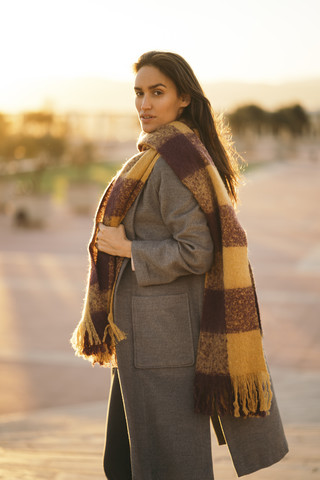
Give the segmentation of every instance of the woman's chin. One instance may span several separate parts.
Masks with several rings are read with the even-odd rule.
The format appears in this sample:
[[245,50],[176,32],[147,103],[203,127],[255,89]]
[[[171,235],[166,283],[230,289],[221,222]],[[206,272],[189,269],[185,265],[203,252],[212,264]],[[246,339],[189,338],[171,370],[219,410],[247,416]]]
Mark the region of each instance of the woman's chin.
[[141,127],[143,132],[146,133],[151,133],[155,131],[157,127],[153,126],[153,127],[150,125],[144,125],[144,126],[142,125]]

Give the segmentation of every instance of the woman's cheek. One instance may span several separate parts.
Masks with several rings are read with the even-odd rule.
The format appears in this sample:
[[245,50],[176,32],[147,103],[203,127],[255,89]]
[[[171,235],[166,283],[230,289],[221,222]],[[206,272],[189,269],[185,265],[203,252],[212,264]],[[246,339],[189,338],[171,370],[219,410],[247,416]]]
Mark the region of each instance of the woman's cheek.
[[135,99],[135,106],[138,113],[140,112],[141,106],[141,98],[137,97]]

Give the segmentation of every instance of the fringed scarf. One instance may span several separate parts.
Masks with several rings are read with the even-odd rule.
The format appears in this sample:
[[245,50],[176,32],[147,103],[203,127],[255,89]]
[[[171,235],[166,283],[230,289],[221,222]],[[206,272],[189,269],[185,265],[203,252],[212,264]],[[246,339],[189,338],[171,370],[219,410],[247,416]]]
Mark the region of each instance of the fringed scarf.
[[245,232],[240,225],[223,182],[210,156],[196,134],[182,122],[174,122],[163,126],[152,133],[141,135],[138,144],[140,152],[126,163],[107,188],[98,207],[93,234],[89,247],[90,259],[90,272],[83,316],[72,337],[72,344],[77,354],[102,365],[116,365],[116,343],[125,338],[125,333],[121,332],[114,322],[112,311],[115,284],[124,259],[97,251],[95,244],[98,231],[98,223],[102,222],[108,226],[118,226],[144,186],[158,158],[162,156],[184,185],[190,190],[206,217],[214,245],[214,259],[211,269],[205,274],[205,286],[194,384],[195,412],[211,415],[216,411],[219,415],[230,414],[236,417],[263,416],[269,413],[272,395],[270,380],[263,353],[261,327],[254,282],[247,254],[247,241]]

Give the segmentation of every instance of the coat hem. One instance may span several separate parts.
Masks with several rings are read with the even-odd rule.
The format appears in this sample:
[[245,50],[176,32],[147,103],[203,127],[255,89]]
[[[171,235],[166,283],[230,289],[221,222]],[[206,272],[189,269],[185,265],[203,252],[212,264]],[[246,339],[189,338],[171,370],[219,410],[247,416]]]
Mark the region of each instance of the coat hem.
[[280,454],[282,455],[277,458],[273,458],[271,461],[263,463],[264,462],[260,463],[258,467],[247,468],[243,469],[238,467],[239,468],[234,467],[236,471],[238,477],[240,477],[251,474],[263,469],[270,467],[275,464],[282,460],[289,451],[288,447],[285,451]]

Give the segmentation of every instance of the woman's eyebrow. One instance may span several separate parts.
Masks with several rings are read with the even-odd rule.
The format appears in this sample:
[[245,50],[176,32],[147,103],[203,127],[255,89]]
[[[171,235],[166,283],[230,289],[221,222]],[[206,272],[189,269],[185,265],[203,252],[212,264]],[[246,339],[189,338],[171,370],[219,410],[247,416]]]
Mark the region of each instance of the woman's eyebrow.
[[[148,90],[152,90],[160,86],[165,87],[163,88],[167,88],[166,85],[162,84],[163,83],[158,83],[154,85],[148,87]],[[141,91],[143,89],[140,87],[135,86],[134,89],[134,90],[139,91],[137,90]]]

